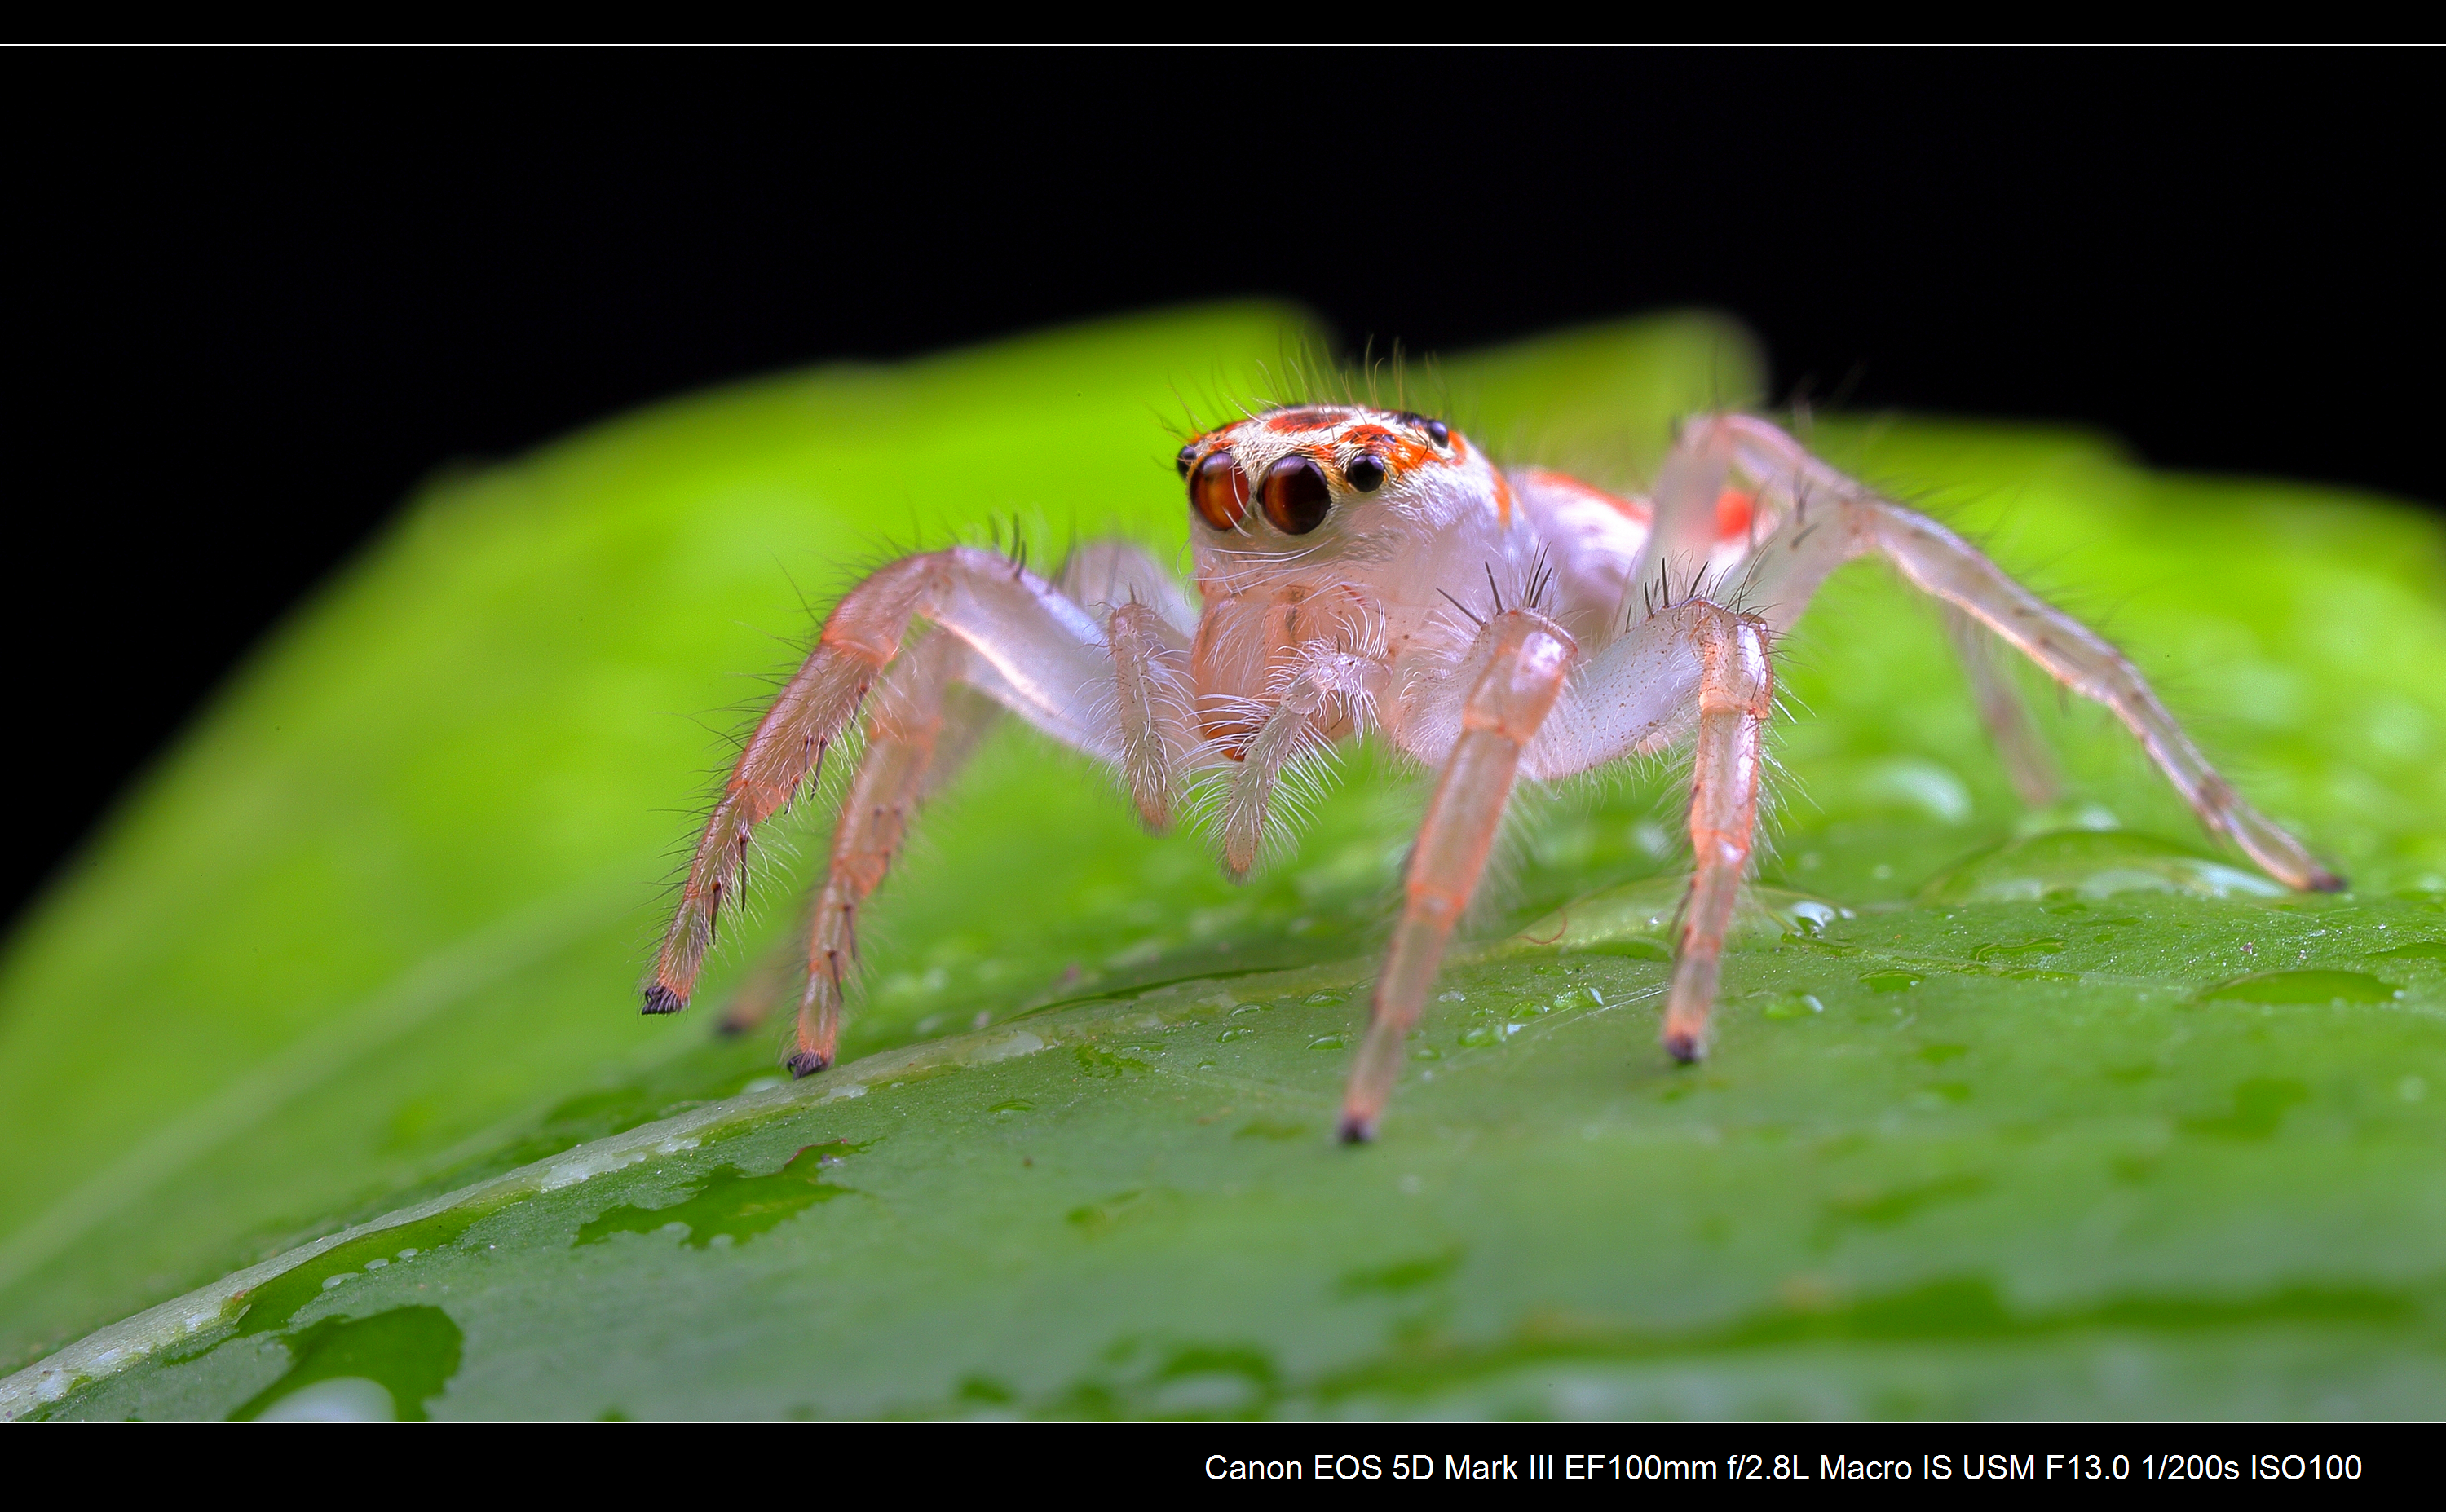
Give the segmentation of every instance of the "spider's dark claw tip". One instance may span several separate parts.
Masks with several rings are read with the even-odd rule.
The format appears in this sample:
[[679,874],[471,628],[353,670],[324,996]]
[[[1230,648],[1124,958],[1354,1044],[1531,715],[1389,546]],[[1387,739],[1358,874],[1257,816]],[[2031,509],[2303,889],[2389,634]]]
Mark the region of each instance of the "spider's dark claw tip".
[[659,982],[647,986],[643,995],[642,1013],[649,1015],[664,1015],[681,1012],[687,1005],[687,998]]
[[786,1063],[795,1080],[824,1071],[830,1063],[826,1057],[812,1052],[800,1052],[790,1056]]
[[1703,1052],[1697,1036],[1686,1033],[1678,1032],[1665,1036],[1665,1046],[1669,1055],[1678,1063],[1685,1065],[1694,1063],[1701,1059]]
[[1345,1145],[1362,1145],[1372,1143],[1376,1134],[1375,1120],[1353,1113],[1345,1113],[1340,1121],[1337,1129],[1337,1142]]
[[2313,871],[2307,883],[2308,890],[2319,892],[2340,892],[2347,890],[2349,884],[2346,878],[2320,868]]

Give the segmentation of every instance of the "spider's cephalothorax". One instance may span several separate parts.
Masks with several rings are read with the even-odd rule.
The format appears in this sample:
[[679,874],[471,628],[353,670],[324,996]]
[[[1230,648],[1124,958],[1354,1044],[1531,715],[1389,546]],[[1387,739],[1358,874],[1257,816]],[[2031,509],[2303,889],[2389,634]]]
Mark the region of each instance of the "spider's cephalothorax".
[[789,799],[863,707],[868,746],[842,811],[810,930],[791,1068],[803,1076],[832,1062],[860,908],[898,850],[910,814],[998,706],[1114,766],[1150,829],[1169,826],[1186,783],[1212,782],[1223,866],[1243,876],[1279,818],[1284,774],[1368,728],[1438,772],[1342,1116],[1344,1138],[1371,1137],[1456,923],[1468,905],[1517,781],[1556,779],[1686,742],[1695,748],[1688,822],[1694,858],[1662,1035],[1679,1060],[1703,1054],[1724,934],[1751,854],[1773,681],[1770,648],[1834,568],[1859,554],[1882,553],[1911,585],[1944,601],[1985,719],[2024,796],[2045,797],[2053,770],[2013,691],[1987,658],[2000,640],[2122,719],[2206,824],[2291,887],[2332,890],[2343,884],[2212,771],[2128,661],[2088,629],[2022,588],[1959,536],[1832,469],[1770,423],[1740,415],[1708,417],[1685,425],[1647,497],[1620,497],[1552,471],[1498,469],[1451,425],[1408,412],[1313,403],[1271,409],[1193,438],[1176,458],[1188,494],[1197,604],[1140,548],[1110,541],[1080,548],[1050,582],[991,551],[963,547],[903,558],[860,582],[827,617],[818,645],[753,733],[708,823],[645,992],[649,1013],[684,1007],[755,828]]

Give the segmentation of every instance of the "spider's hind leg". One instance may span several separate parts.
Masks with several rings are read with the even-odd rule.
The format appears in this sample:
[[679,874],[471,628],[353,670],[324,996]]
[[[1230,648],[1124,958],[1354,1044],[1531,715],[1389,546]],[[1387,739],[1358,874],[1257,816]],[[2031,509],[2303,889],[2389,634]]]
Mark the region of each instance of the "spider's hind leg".
[[2298,839],[2250,806],[2207,760],[2131,662],[2098,634],[2021,586],[1968,542],[1934,520],[1886,499],[1806,452],[1795,439],[1762,420],[1731,415],[1711,420],[1702,430],[1706,444],[1730,451],[1740,472],[1786,501],[1806,500],[1806,521],[1796,503],[1788,525],[1761,543],[1751,567],[1751,596],[1778,632],[1793,623],[1828,573],[1851,557],[1873,551],[1884,555],[1913,587],[1953,607],[2038,664],[2064,687],[2104,705],[2127,726],[2208,830],[2229,837],[2269,875],[2300,890],[2341,891],[2344,880],[2315,860]]
[[1945,626],[1970,685],[1979,714],[2018,796],[2030,808],[2043,807],[2060,794],[2061,781],[2055,760],[2031,718],[2026,702],[1996,658],[1997,642],[1984,625],[1949,603],[1944,607]]

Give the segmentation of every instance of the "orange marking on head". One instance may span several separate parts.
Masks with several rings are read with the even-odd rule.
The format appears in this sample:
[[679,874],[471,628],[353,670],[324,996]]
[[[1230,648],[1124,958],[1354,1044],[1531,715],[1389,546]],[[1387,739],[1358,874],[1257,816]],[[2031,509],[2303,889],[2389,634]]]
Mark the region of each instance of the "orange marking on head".
[[1326,428],[1341,422],[1345,417],[1336,412],[1305,406],[1284,410],[1266,418],[1264,422],[1268,429],[1279,432],[1293,432]]
[[1493,475],[1499,527],[1509,529],[1515,499],[1513,492],[1505,476],[1498,469]]
[[1745,535],[1750,530],[1754,513],[1754,495],[1728,487],[1721,493],[1716,502],[1716,528],[1719,538],[1727,540]]

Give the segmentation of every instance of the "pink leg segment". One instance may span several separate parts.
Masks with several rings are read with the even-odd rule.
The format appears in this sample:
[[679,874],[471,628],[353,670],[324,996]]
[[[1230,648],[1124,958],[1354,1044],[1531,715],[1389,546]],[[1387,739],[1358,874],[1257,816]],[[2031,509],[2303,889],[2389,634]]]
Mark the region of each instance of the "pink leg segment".
[[1695,737],[1693,785],[1687,818],[1696,867],[1685,897],[1663,1036],[1669,1053],[1686,1062],[1703,1055],[1725,935],[1751,856],[1761,775],[1763,732],[1774,703],[1769,628],[1763,621],[1697,598],[1653,613],[1585,663],[1526,757],[1531,775],[1550,779],[1668,747],[1687,734]]
[[2053,801],[2061,790],[2057,769],[2022,697],[1997,663],[1994,641],[1983,625],[1948,604],[1944,610],[1947,632],[1970,683],[1979,713],[2019,797],[2028,806],[2039,807]]
[[1447,758],[1408,865],[1405,904],[1373,994],[1369,1030],[1348,1082],[1339,1130],[1345,1143],[1370,1140],[1398,1077],[1407,1036],[1419,1017],[1454,928],[1475,890],[1518,774],[1522,752],[1556,701],[1575,649],[1568,635],[1538,614],[1515,610],[1497,615],[1480,635],[1488,658],[1463,705],[1460,735]]
[[2337,891],[2344,887],[2343,879],[2315,861],[2296,838],[2245,802],[2227,780],[2214,771],[2130,662],[2087,627],[2035,597],[1948,530],[1910,512],[1883,503],[1876,505],[1878,545],[1915,586],[1958,606],[2047,670],[2070,689],[2109,707],[2130,729],[2208,829],[2230,837],[2268,874],[2300,890]]
[[1760,775],[1763,727],[1772,711],[1772,675],[1763,626],[1759,621],[1719,610],[1699,623],[1698,648],[1703,665],[1694,776],[1688,821],[1696,866],[1685,905],[1662,1037],[1669,1054],[1685,1064],[1703,1054],[1708,1018],[1717,991],[1724,938],[1752,852]]
[[946,745],[961,746],[957,731],[946,741],[946,698],[966,647],[938,632],[925,635],[879,684],[869,703],[866,756],[837,817],[827,872],[814,905],[807,944],[805,983],[796,1019],[794,1050],[787,1062],[795,1075],[808,1075],[832,1064],[836,1057],[846,983],[856,968],[857,915],[867,897],[879,886],[905,842],[910,820],[923,793],[942,777],[937,769]]
[[1155,834],[1170,829],[1176,806],[1177,773],[1195,742],[1186,681],[1186,649],[1176,644],[1155,607],[1142,603],[1129,603],[1114,608],[1105,624],[1114,663],[1116,708],[1122,776],[1144,827]]
[[[759,964],[724,1011],[721,1032],[741,1035],[763,1020],[785,994],[837,1028],[841,987],[856,952],[855,916],[858,903],[876,886],[903,843],[912,810],[956,773],[999,711],[994,704],[957,682],[966,653],[956,639],[927,633],[884,674],[869,700],[866,748],[857,776],[836,820],[828,868],[806,924]],[[815,1052],[829,1064],[833,1040],[801,1034],[798,1051]],[[819,965],[829,966],[829,1004],[822,999],[828,990],[807,979]]]
[[1188,651],[1197,617],[1168,571],[1145,549],[1119,539],[1082,543],[1065,562],[1058,580],[1063,591],[1080,604],[1104,611],[1104,631],[1110,646],[1120,765],[1124,783],[1147,831],[1160,834],[1170,828],[1177,803],[1177,777],[1197,745],[1188,677]]

